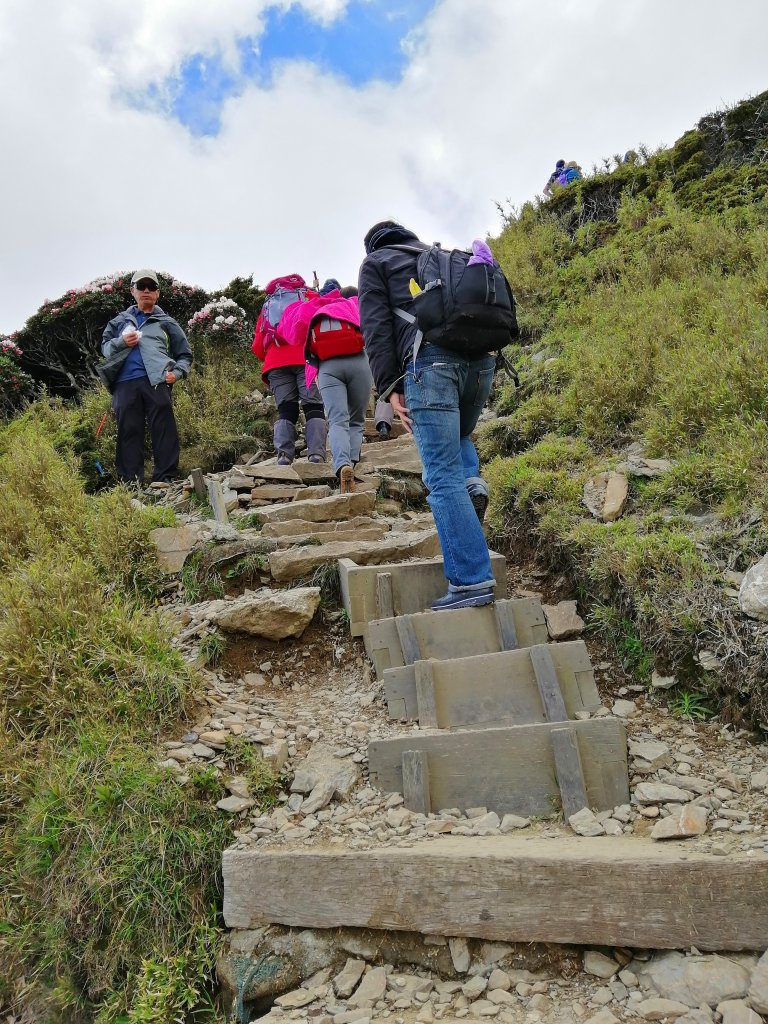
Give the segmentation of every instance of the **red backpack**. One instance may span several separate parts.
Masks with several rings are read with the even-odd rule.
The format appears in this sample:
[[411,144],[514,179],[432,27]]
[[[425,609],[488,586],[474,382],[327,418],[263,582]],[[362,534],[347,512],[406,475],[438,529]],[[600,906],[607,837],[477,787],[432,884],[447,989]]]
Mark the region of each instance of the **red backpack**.
[[364,350],[363,336],[359,328],[352,324],[320,315],[314,320],[312,325],[309,342],[310,352],[320,360],[346,355],[358,354]]
[[265,290],[267,297],[262,307],[260,316],[264,350],[272,344],[279,345],[286,344],[278,336],[276,330],[282,316],[288,306],[297,301],[306,301],[308,289],[304,280],[299,274],[291,274],[273,280],[268,283]]

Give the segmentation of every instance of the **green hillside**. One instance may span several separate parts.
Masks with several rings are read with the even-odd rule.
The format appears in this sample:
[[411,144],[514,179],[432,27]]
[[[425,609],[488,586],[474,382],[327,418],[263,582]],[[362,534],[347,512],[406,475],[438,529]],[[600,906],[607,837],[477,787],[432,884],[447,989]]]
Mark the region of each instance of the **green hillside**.
[[[672,147],[563,188],[550,201],[514,212],[493,247],[518,295],[524,343],[519,368],[524,379],[520,392],[509,386],[497,398],[502,418],[484,431],[482,446],[494,486],[493,523],[500,537],[536,538],[542,559],[570,567],[592,613],[592,623],[628,652],[628,665],[646,682],[652,666],[678,676],[692,691],[704,690],[724,716],[768,724],[767,645],[763,631],[741,613],[733,597],[725,594],[727,571],[743,571],[768,549],[768,430],[766,423],[768,376],[768,91],[723,113],[709,115]],[[615,524],[596,521],[581,502],[586,480],[623,462],[630,444],[641,444],[646,456],[672,460],[672,469],[652,479],[631,476],[628,510]],[[714,652],[720,667],[706,672],[696,660],[702,650]]]

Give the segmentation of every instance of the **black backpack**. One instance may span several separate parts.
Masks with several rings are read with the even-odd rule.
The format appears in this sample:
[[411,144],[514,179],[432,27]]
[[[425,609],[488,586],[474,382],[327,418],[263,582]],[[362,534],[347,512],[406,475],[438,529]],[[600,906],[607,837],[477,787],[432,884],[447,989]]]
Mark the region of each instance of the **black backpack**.
[[437,244],[423,249],[405,245],[395,245],[388,247],[417,254],[417,282],[422,291],[413,298],[408,311],[396,310],[403,318],[415,323],[425,342],[436,344],[470,358],[501,349],[519,336],[514,295],[496,259],[492,264],[481,261],[468,266],[472,253],[461,250],[444,250]]

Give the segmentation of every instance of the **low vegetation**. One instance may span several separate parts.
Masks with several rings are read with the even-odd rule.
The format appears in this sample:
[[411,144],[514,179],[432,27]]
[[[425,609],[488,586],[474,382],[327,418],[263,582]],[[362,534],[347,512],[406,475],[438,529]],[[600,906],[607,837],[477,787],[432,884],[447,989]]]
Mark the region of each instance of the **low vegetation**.
[[[159,766],[158,739],[182,726],[196,699],[197,676],[172,645],[169,631],[155,608],[160,579],[148,533],[155,526],[169,524],[168,514],[156,508],[136,509],[123,488],[89,497],[78,474],[79,458],[71,446],[80,429],[79,413],[44,402],[0,430],[0,479],[7,510],[0,528],[0,873],[0,1006],[33,1008],[39,1020],[133,1024],[177,1021],[194,1009],[201,1019],[216,1019],[211,980],[218,939],[220,853],[228,841],[228,825],[213,803],[225,793],[214,771],[183,786]],[[226,755],[231,770],[249,775],[266,806],[273,798],[276,782],[251,751],[232,749]]]
[[[535,538],[543,558],[570,567],[588,605],[613,611],[598,616],[603,633],[619,646],[629,630],[646,654],[629,667],[645,680],[653,664],[678,674],[695,693],[707,692],[706,707],[768,727],[767,641],[724,592],[726,570],[743,571],[768,548],[768,427],[766,423],[768,381],[768,96],[767,92],[727,112],[706,118],[673,147],[560,190],[549,202],[528,205],[511,215],[493,247],[518,294],[524,342],[518,360],[523,388],[503,387],[497,403],[502,416],[486,428],[479,443],[494,488],[490,516],[500,544],[511,535],[524,544]],[[624,517],[611,525],[593,520],[582,503],[583,485],[593,474],[615,468],[638,442],[647,456],[672,460],[673,469],[651,480],[634,476]],[[695,656],[706,648],[721,662],[718,673],[704,672]]]

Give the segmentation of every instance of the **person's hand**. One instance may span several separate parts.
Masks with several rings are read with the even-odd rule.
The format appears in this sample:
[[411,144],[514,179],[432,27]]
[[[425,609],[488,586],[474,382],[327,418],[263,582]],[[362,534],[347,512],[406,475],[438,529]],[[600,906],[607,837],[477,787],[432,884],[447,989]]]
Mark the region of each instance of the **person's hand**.
[[177,379],[176,374],[172,371],[168,371],[165,375],[165,380],[166,384],[171,385],[175,383]]
[[135,347],[139,342],[140,338],[138,330],[134,329],[123,334],[123,339],[127,347]]
[[393,392],[389,397],[389,401],[394,411],[398,416],[404,427],[408,433],[412,433],[412,419],[410,418],[409,409],[405,406],[404,397],[402,393]]

